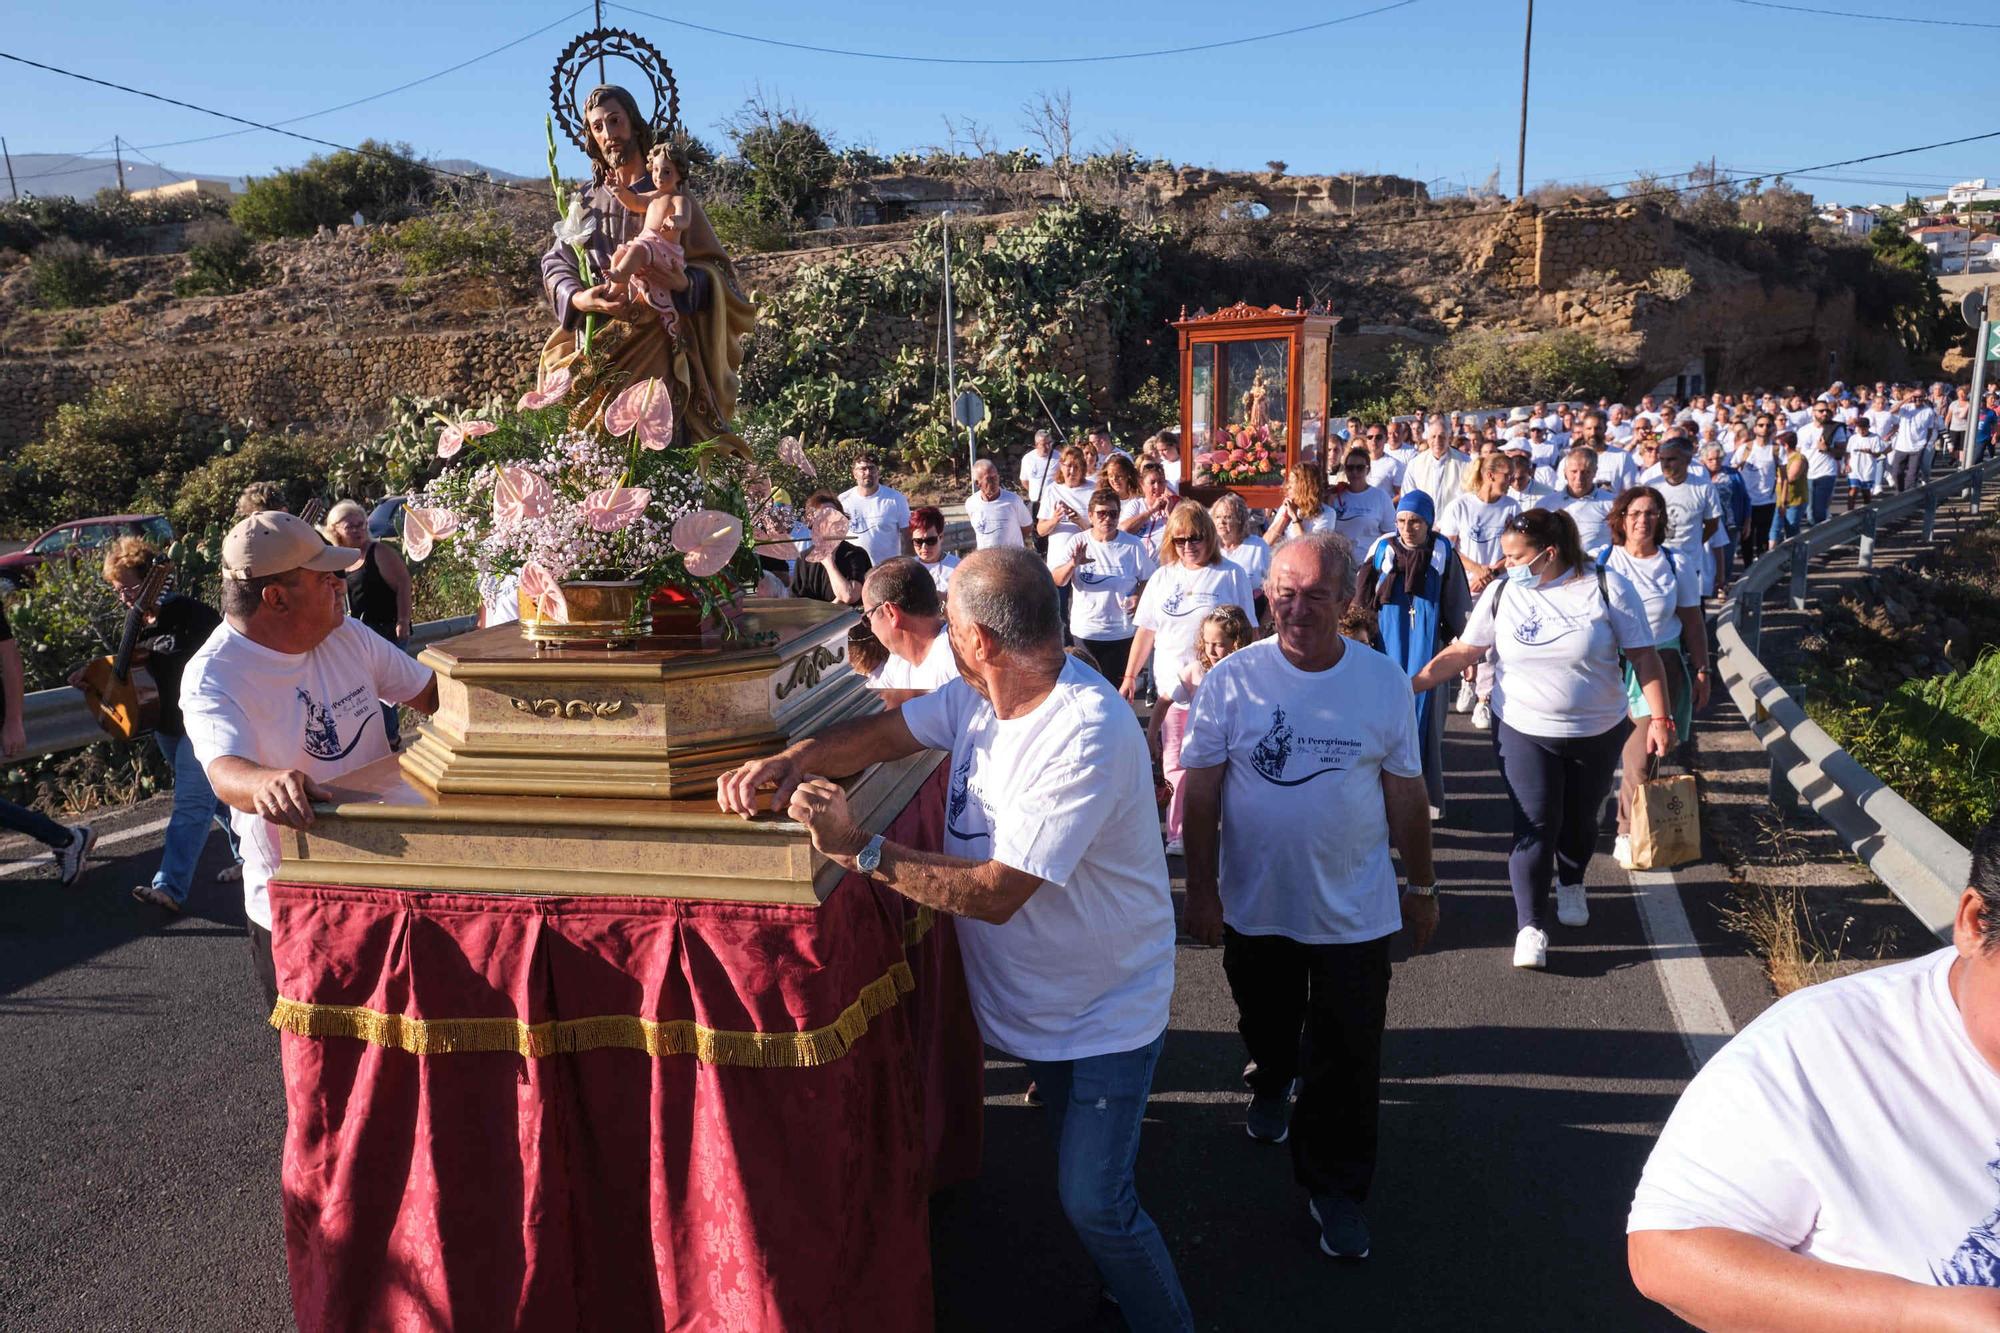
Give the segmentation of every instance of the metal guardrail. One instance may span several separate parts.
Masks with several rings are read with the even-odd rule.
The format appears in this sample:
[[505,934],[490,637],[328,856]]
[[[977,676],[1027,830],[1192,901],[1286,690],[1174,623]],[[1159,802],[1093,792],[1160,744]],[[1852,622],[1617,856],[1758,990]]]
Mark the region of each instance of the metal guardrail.
[[[80,691],[66,687],[34,692],[25,696],[23,714],[27,745],[22,760],[82,748],[107,738],[85,705]],[[478,617],[471,615],[416,624],[413,628],[409,650],[413,655],[433,643],[475,629]]]
[[1924,542],[1934,541],[1937,510],[1947,499],[1964,494],[1970,516],[1979,514],[1984,486],[2000,472],[1998,458],[1816,526],[1784,542],[1746,569],[1718,610],[1715,624],[1721,678],[1735,705],[1770,758],[1773,785],[1787,784],[1932,932],[1949,940],[1958,900],[1969,878],[1970,852],[1836,744],[1757,658],[1766,592],[1784,581],[1792,608],[1806,610],[1811,557],[1853,543],[1860,569],[1873,569],[1876,538],[1883,524],[1920,513]]

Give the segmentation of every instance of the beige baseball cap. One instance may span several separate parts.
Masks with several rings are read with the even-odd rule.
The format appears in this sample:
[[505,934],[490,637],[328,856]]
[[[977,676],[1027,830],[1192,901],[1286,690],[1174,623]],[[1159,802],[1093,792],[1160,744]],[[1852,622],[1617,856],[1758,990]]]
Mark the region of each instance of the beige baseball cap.
[[261,511],[239,521],[226,535],[222,549],[223,576],[238,580],[269,577],[301,569],[322,572],[343,571],[361,558],[361,550],[329,545],[314,527],[297,516],[281,511]]

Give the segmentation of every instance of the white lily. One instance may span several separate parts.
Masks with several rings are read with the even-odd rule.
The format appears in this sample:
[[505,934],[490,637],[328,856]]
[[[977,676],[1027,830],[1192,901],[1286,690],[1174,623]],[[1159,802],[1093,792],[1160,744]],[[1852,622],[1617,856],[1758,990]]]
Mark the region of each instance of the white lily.
[[583,247],[594,237],[597,223],[594,216],[586,212],[584,203],[580,196],[570,200],[566,215],[553,226],[554,234],[559,242],[574,247]]

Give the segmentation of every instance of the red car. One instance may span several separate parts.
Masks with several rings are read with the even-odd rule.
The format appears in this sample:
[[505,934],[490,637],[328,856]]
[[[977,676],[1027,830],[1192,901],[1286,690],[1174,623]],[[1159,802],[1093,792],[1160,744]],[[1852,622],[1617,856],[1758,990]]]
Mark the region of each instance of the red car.
[[123,536],[140,536],[163,550],[173,541],[173,532],[167,518],[160,514],[126,514],[79,519],[58,525],[39,535],[22,550],[0,556],[0,583],[20,588],[31,584],[39,567],[52,559],[79,559]]

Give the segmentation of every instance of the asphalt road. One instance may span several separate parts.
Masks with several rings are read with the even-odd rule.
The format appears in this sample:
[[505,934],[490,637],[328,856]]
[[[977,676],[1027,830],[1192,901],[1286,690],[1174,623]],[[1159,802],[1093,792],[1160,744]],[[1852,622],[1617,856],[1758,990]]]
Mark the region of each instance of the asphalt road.
[[[1442,928],[1426,955],[1398,963],[1390,1003],[1380,1172],[1369,1207],[1375,1256],[1359,1267],[1323,1260],[1284,1149],[1256,1145],[1242,1133],[1242,1050],[1217,950],[1182,947],[1172,1024],[1143,1137],[1139,1192],[1171,1245],[1202,1327],[1216,1329],[1650,1329],[1674,1325],[1633,1293],[1622,1263],[1623,1213],[1650,1142],[1692,1067],[1671,1017],[1634,895],[1606,856],[1597,860],[1590,926],[1555,933],[1549,972],[1527,975],[1509,967],[1514,922],[1505,879],[1506,811],[1485,738],[1454,716],[1447,748],[1451,803],[1437,836],[1444,887]],[[213,883],[222,844],[213,838],[189,912],[178,919],[131,902],[128,889],[154,869],[156,831],[105,846],[78,886],[62,891],[18,838],[0,842],[0,1327],[9,1330],[255,1330],[290,1326],[277,1180],[284,1117],[275,1036],[264,1024],[247,957],[238,887]],[[1099,1306],[1097,1280],[1058,1212],[1042,1113],[1022,1104],[1019,1066],[990,1063],[985,1174],[936,1200],[933,1231],[940,1329],[959,1330],[1117,1329],[1123,1322]],[[1769,999],[1756,965],[1714,922],[1721,875],[1700,866],[1679,873],[1680,894],[1733,1023],[1741,1025]],[[167,807],[160,800],[97,820],[107,839],[162,819]]]

